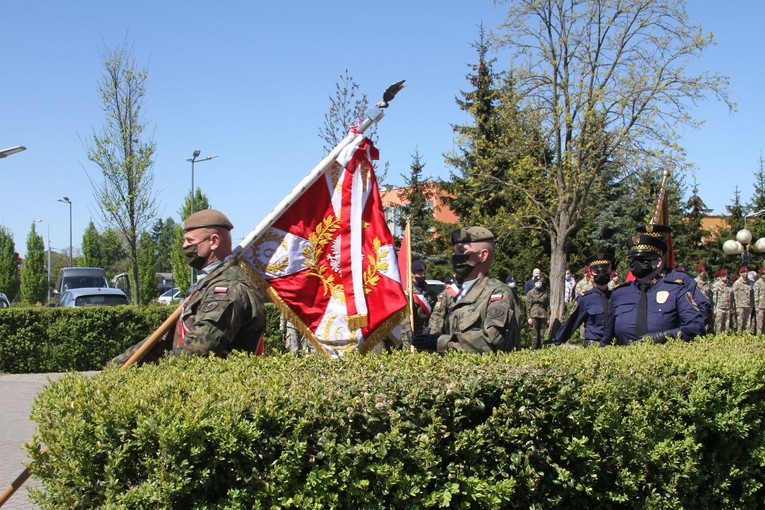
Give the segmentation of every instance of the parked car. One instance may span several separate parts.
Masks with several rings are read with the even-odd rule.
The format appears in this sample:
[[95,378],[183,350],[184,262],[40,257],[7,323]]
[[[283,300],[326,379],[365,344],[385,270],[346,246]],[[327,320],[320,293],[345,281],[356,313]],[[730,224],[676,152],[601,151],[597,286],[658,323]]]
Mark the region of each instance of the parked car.
[[101,268],[89,267],[66,267],[60,269],[54,290],[54,302],[60,303],[60,299],[65,291],[78,288],[109,288],[105,270]]
[[124,305],[130,304],[124,292],[118,289],[98,287],[90,287],[88,288],[79,288],[67,290],[60,295],[59,305],[63,307],[105,306]]
[[171,304],[174,301],[179,301],[184,297],[180,291],[177,287],[175,287],[168,290],[158,297],[157,300],[159,303],[167,305]]
[[7,308],[11,307],[9,299],[7,297],[4,293],[0,293],[0,308]]

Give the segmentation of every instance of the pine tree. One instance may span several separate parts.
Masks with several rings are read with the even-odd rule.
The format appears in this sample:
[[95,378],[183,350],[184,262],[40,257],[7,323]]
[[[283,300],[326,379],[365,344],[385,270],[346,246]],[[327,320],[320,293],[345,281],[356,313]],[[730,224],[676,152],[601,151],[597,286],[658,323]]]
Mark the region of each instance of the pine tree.
[[83,257],[82,262],[85,267],[94,267],[107,268],[107,261],[104,252],[103,240],[96,228],[93,221],[91,220],[83,235],[82,242],[82,253]]

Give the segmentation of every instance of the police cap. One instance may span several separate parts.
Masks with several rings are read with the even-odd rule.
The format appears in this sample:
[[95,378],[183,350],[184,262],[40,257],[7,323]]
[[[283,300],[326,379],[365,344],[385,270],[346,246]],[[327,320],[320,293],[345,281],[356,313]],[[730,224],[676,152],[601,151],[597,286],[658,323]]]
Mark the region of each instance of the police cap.
[[227,230],[233,230],[233,225],[229,220],[222,212],[212,209],[205,209],[191,214],[183,223],[183,231],[186,232],[200,228],[223,228]]
[[658,237],[648,234],[638,233],[628,240],[627,245],[629,250],[628,257],[647,258],[661,258],[667,250],[667,244],[662,237]]
[[494,241],[494,236],[491,231],[483,227],[475,226],[454,230],[451,235],[451,239],[452,245],[460,243],[466,243],[488,241]]
[[598,270],[607,269],[614,266],[614,255],[607,253],[599,253],[589,257],[585,260],[585,264],[592,270]]
[[636,230],[638,233],[656,237],[664,237],[671,234],[672,230],[669,226],[658,224],[649,224],[645,225],[638,226]]

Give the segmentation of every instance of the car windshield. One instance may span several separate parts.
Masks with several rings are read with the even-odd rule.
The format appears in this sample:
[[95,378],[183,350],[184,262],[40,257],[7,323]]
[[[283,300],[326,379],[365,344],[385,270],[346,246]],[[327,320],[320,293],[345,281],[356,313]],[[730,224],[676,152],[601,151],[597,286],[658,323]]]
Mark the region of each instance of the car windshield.
[[128,304],[125,296],[115,295],[86,295],[75,298],[75,306],[79,307],[86,306],[117,305],[123,305]]
[[105,278],[101,277],[86,276],[82,277],[72,277],[64,279],[64,289],[87,288],[108,287]]

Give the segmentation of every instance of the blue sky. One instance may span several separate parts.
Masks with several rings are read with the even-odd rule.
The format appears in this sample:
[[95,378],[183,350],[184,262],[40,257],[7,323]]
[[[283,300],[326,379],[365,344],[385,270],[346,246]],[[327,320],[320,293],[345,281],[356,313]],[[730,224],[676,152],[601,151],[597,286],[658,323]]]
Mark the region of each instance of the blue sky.
[[[479,22],[492,29],[503,17],[504,9],[487,0],[392,0],[384,2],[208,1],[116,1],[74,0],[70,2],[5,0],[1,3],[0,42],[4,57],[0,79],[0,149],[23,144],[28,151],[0,160],[1,197],[0,224],[13,232],[17,251],[23,254],[32,221],[42,219],[37,229],[59,252],[69,248],[69,209],[55,199],[68,195],[72,201],[74,249],[76,253],[89,220],[100,221],[88,176],[99,178],[98,169],[88,161],[81,141],[102,127],[103,116],[96,86],[103,72],[98,50],[119,45],[127,37],[135,57],[150,70],[144,114],[158,148],[153,171],[161,218],[176,217],[191,184],[191,167],[186,160],[196,148],[204,156],[220,156],[195,166],[195,181],[214,207],[225,211],[235,225],[234,238],[240,241],[290,192],[324,155],[318,132],[338,80],[346,69],[374,103],[390,83],[406,78],[407,86],[396,98],[377,128],[381,159],[391,164],[386,183],[401,184],[416,149],[425,163],[425,176],[448,177],[442,155],[452,148],[451,124],[465,121],[453,98],[469,86],[464,78],[476,56],[471,44],[476,40]],[[718,214],[731,202],[737,184],[748,201],[763,143],[762,49],[765,2],[754,0],[729,2],[690,0],[688,15],[716,35],[717,43],[699,64],[731,77],[730,93],[740,110],[732,116],[721,102],[702,103],[694,114],[707,122],[702,129],[685,133],[679,143],[686,148],[688,160],[695,163],[701,198]]]

